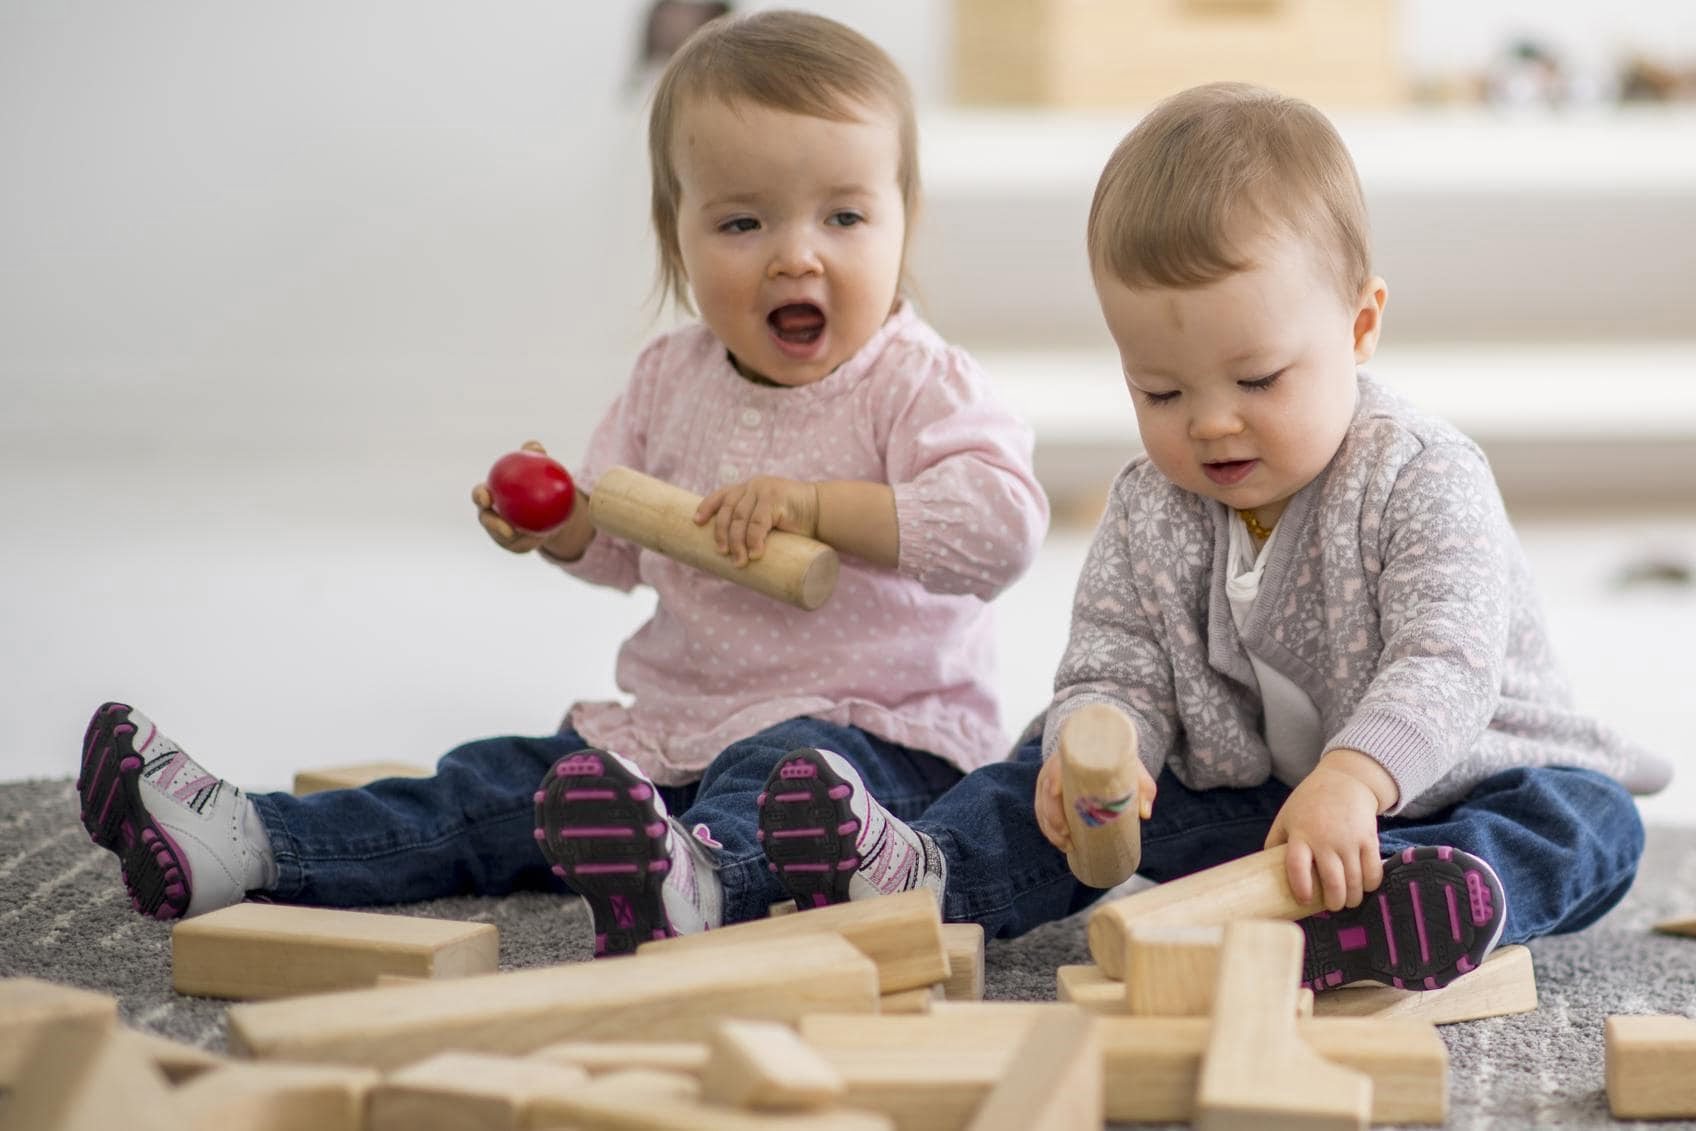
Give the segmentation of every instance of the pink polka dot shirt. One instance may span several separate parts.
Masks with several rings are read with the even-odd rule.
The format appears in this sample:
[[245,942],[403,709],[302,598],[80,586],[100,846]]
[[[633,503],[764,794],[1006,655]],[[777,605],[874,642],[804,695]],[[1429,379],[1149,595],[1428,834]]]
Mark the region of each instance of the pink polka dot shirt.
[[845,554],[835,595],[815,612],[804,612],[601,532],[580,560],[560,566],[581,579],[626,590],[645,583],[659,594],[655,614],[620,648],[615,676],[630,702],[577,702],[566,719],[591,744],[630,756],[661,785],[693,781],[725,746],[785,720],[805,715],[856,727],[971,769],[1008,753],[994,697],[994,634],[989,601],[1027,569],[1047,529],[1048,503],[1032,472],[1030,429],[998,402],[978,365],[964,351],[948,345],[904,303],[856,355],[816,384],[794,388],[758,386],[735,371],[721,342],[699,323],[661,336],[641,352],[628,385],[600,422],[575,476],[588,492],[605,469],[621,464],[700,494],[761,474],[807,481],[840,479],[886,482],[894,488],[899,537],[898,564],[889,570]]

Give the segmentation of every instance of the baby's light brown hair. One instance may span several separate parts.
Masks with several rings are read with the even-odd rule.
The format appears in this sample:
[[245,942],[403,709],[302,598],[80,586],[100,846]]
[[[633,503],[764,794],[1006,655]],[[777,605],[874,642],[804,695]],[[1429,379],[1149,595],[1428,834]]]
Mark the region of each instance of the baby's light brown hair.
[[1088,219],[1087,244],[1092,271],[1132,288],[1201,286],[1254,266],[1249,254],[1258,236],[1279,230],[1311,244],[1329,270],[1344,301],[1353,304],[1371,274],[1370,235],[1364,198],[1353,161],[1330,120],[1306,102],[1244,83],[1214,83],[1188,89],[1162,101],[1125,137],[1108,160],[1097,186]]
[[694,33],[671,58],[656,87],[649,122],[649,152],[652,178],[651,212],[660,258],[660,287],[680,305],[689,308],[688,289],[678,238],[679,183],[672,148],[677,122],[689,100],[710,98],[732,103],[746,102],[782,111],[835,121],[860,121],[868,109],[887,111],[895,118],[900,144],[898,179],[909,231],[917,210],[919,191],[917,128],[911,90],[904,75],[888,54],[866,37],[831,19],[798,11],[770,10],[713,20]]

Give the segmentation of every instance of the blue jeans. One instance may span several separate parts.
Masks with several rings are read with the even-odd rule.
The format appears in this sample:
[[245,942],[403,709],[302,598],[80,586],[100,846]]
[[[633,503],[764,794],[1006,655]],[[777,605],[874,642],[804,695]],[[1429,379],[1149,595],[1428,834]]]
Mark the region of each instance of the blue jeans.
[[[499,895],[522,889],[569,890],[550,870],[534,841],[533,795],[556,760],[590,745],[570,729],[544,738],[502,737],[466,743],[442,757],[432,778],[386,779],[358,789],[329,791],[300,797],[280,793],[251,795],[274,850],[280,878],[268,894],[284,902],[341,907],[411,902],[459,894]],[[768,868],[757,838],[756,798],[775,763],[797,747],[824,747],[841,755],[854,765],[873,794],[898,817],[913,819],[963,776],[958,769],[937,757],[883,740],[860,729],[797,717],[726,747],[696,783],[657,788],[670,813],[688,828],[703,822],[723,848],[716,850],[728,924],[762,916],[786,894]]]
[[[1493,866],[1506,892],[1508,912],[1502,943],[1583,929],[1619,902],[1632,884],[1644,844],[1643,828],[1633,799],[1619,783],[1591,771],[1560,767],[1510,769],[1482,781],[1459,803],[1423,818],[1380,818],[1379,843],[1385,857],[1408,847],[1449,845],[1476,855]],[[1039,737],[1021,746],[1012,759],[975,770],[912,824],[936,839],[948,864],[944,918],[981,923],[990,937],[1012,937],[1085,908],[1103,893],[1074,880],[1061,853],[1046,841],[1035,823],[1033,801],[1041,754]],[[1158,778],[1153,817],[1142,824],[1140,876],[1163,882],[1259,851],[1290,788],[1274,780],[1253,788],[1191,791],[1166,768]]]

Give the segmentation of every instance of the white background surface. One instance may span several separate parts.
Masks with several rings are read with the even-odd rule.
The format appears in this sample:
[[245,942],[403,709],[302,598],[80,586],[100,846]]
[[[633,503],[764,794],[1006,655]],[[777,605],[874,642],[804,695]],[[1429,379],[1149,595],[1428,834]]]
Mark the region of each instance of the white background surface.
[[[646,603],[587,588],[491,548],[472,523],[465,494],[498,452],[531,435],[570,457],[622,380],[636,344],[654,328],[640,115],[630,72],[641,2],[518,0],[488,7],[429,0],[231,6],[211,0],[11,0],[0,4],[0,727],[0,778],[71,773],[84,720],[104,697],[131,699],[216,770],[253,787],[282,786],[300,766],[374,758],[425,761],[469,737],[549,730],[570,698],[611,693],[612,654]],[[1686,589],[1613,591],[1609,577],[1644,549],[1691,553],[1692,521],[1667,515],[1593,522],[1572,515],[1527,529],[1557,635],[1582,699],[1688,767],[1674,791],[1648,804],[1657,817],[1696,817],[1696,766],[1681,725],[1696,618]],[[981,271],[962,237],[923,247],[937,322],[966,328],[983,295],[953,286],[950,270],[1007,294],[1051,288],[1021,273],[1020,239],[1076,246],[1072,192],[1058,211],[1025,210],[991,169],[953,160],[946,146],[975,127],[945,114],[948,10],[943,0],[835,0],[801,4],[855,24],[891,49],[940,127],[931,232],[1013,240]],[[1514,31],[1538,32],[1585,66],[1632,45],[1668,56],[1696,52],[1696,6],[1667,1],[1410,0],[1402,6],[1410,60],[1426,70],[1478,64]],[[1042,703],[1063,638],[1081,538],[1061,534],[1004,604],[1004,694],[1009,731]],[[1521,273],[1538,285],[1576,255],[1601,310],[1637,294],[1647,309],[1671,294],[1651,282],[1692,270],[1691,228],[1667,230],[1653,262],[1607,260],[1608,240],[1531,209],[1509,235],[1549,250]],[[1617,367],[1602,367],[1587,394],[1580,374],[1572,419],[1584,422],[1588,395],[1619,439],[1669,417]],[[1669,146],[1660,164],[1652,142],[1627,152],[1651,185],[1692,151]],[[1567,200],[1556,166],[1611,167],[1546,147],[1548,201]],[[1430,289],[1424,325],[1481,327]],[[1457,256],[1479,252],[1475,235],[1434,228],[1430,248]],[[1076,335],[1039,346],[1069,352],[1101,345],[1086,303]],[[1420,200],[1404,195],[1387,220],[1418,234]],[[1587,212],[1599,222],[1645,215],[1641,203]],[[1511,426],[1516,401],[1478,393]],[[987,186],[996,213],[961,212]],[[1401,169],[1440,168],[1388,147]],[[1476,149],[1481,135],[1463,130],[1442,141]],[[986,352],[1007,344],[966,336],[962,344]],[[1659,206],[1693,199],[1684,180]]]

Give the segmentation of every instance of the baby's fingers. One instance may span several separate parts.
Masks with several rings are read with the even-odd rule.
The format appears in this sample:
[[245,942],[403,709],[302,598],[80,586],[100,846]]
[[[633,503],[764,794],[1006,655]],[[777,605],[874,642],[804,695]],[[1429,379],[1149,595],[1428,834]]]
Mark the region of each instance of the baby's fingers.
[[697,525],[703,525],[712,519],[720,510],[727,492],[728,488],[719,488],[703,498],[694,513],[693,520]]
[[1308,903],[1313,897],[1314,881],[1313,870],[1314,864],[1311,849],[1304,841],[1290,841],[1288,847],[1286,858],[1286,877],[1292,894],[1298,902]]
[[1157,787],[1155,779],[1139,761],[1138,767],[1139,775],[1138,795],[1139,803],[1139,815],[1142,820],[1147,820],[1151,818]]

